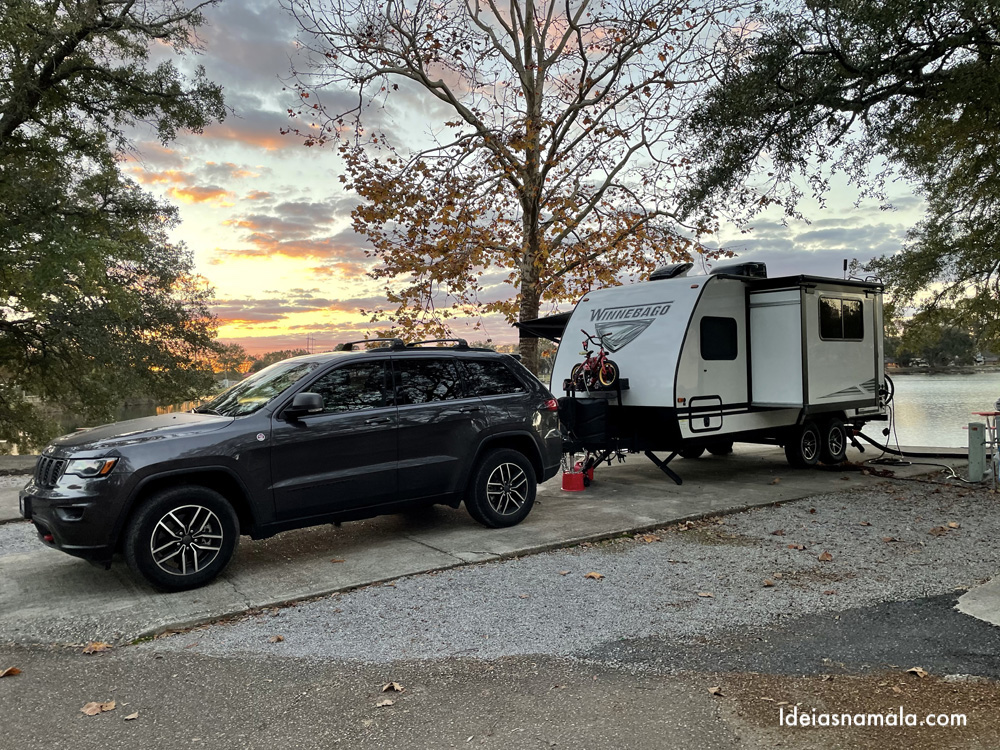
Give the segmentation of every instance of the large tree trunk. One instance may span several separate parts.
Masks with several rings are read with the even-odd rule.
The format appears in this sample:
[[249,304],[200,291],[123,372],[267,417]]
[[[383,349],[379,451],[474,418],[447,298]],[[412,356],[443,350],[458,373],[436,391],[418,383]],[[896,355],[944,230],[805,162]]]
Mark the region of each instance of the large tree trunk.
[[[540,302],[540,293],[537,275],[532,279],[527,278],[522,270],[521,295],[518,319],[520,321],[530,320],[538,317]],[[539,342],[537,337],[528,335],[524,330],[520,330],[519,337],[519,351],[524,365],[533,373],[538,374],[539,370]]]

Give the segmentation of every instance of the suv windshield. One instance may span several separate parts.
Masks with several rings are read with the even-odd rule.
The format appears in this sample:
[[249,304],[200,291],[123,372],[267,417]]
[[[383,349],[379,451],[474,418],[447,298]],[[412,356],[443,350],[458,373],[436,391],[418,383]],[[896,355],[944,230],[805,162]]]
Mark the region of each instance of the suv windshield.
[[232,417],[242,416],[255,412],[295,383],[319,367],[319,362],[284,361],[270,366],[234,385],[211,400],[193,410],[198,413],[208,413]]

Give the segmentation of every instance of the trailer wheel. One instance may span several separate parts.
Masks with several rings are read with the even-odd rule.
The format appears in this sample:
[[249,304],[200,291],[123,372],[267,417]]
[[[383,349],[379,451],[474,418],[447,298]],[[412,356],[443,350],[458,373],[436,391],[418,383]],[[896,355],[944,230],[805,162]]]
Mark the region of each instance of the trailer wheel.
[[733,441],[725,441],[727,442],[714,443],[708,446],[707,450],[711,455],[720,456],[728,455],[733,453]]
[[786,458],[791,466],[798,468],[807,468],[815,465],[819,459],[822,441],[819,429],[813,421],[807,420],[800,426],[792,430],[784,446]]
[[678,453],[682,458],[689,459],[697,459],[704,453],[705,449],[704,447],[690,447],[681,449]]
[[848,441],[847,429],[843,421],[835,417],[825,422],[823,427],[820,460],[823,464],[834,465],[842,463],[846,458],[846,452]]

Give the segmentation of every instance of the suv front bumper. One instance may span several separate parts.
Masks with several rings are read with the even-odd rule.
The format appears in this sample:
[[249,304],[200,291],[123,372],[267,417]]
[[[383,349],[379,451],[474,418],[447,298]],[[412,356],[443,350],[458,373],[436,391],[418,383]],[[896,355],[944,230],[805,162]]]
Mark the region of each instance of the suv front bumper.
[[114,551],[114,531],[120,509],[114,498],[118,482],[109,477],[94,481],[83,480],[70,486],[41,487],[32,480],[19,494],[19,506],[22,517],[32,522],[43,544],[71,555],[99,563],[109,563]]

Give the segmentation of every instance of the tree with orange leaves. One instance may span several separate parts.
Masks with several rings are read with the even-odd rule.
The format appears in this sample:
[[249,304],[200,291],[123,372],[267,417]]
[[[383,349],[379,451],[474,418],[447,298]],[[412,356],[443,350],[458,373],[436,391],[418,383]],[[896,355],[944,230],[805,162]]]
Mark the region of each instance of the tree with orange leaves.
[[[308,63],[295,73],[301,105],[288,113],[307,122],[292,128],[310,147],[335,142],[348,164],[344,182],[363,199],[353,214],[355,230],[369,239],[378,264],[371,275],[385,282],[391,323],[405,332],[442,335],[454,317],[501,312],[509,322],[536,318],[542,306],[576,299],[590,289],[638,278],[659,264],[705,252],[695,238],[708,227],[704,219],[681,225],[676,198],[692,167],[673,147],[682,115],[707,83],[719,29],[734,12],[734,4],[710,0],[696,7],[667,0],[636,0],[626,3],[595,0],[511,0],[510,5],[483,0],[283,0],[298,21]],[[522,335],[521,352],[528,367],[537,368],[537,340]],[[393,118],[410,116],[404,128]]]

